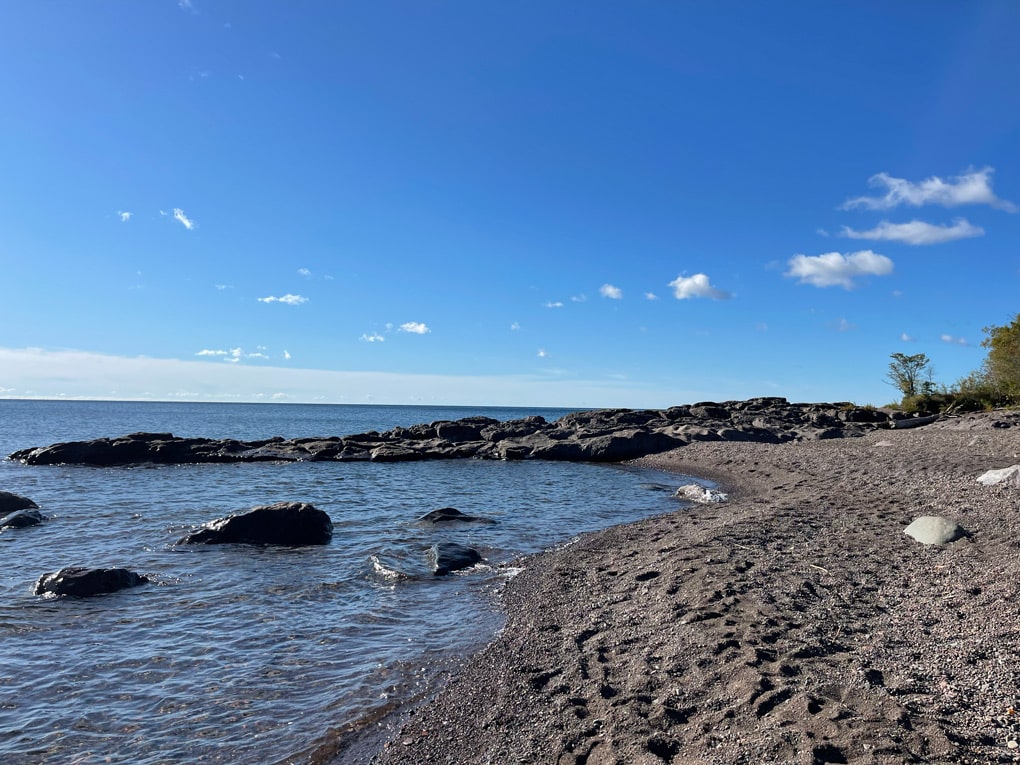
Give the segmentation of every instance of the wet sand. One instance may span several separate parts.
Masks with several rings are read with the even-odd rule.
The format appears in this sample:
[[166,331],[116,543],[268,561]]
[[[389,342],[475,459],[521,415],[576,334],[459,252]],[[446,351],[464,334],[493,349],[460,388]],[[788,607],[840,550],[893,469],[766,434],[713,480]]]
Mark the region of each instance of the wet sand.
[[[984,414],[905,431],[879,431],[860,438],[782,444],[700,442],[638,463],[716,480],[731,496],[726,504],[699,506],[584,537],[566,548],[530,558],[503,594],[507,628],[485,649],[468,659],[437,697],[412,711],[404,726],[372,760],[379,764],[550,763],[572,765],[687,763],[975,763],[1020,761],[1020,630],[1020,484],[979,485],[975,478],[986,470],[1020,464],[1020,415]],[[944,546],[924,546],[904,534],[904,527],[920,515],[945,515],[961,523],[970,536]]]

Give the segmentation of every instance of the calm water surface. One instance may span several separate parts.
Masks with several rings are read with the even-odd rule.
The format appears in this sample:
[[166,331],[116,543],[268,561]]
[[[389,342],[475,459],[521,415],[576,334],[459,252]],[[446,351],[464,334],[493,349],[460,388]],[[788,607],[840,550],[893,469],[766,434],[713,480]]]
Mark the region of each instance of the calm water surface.
[[[668,490],[682,481],[675,476],[619,467],[545,462],[462,461],[396,463],[308,463],[94,468],[77,466],[31,467],[0,461],[0,488],[32,497],[51,519],[41,527],[0,531],[0,763],[302,763],[330,731],[346,725],[377,727],[377,718],[417,697],[456,658],[483,645],[502,625],[492,594],[509,575],[514,557],[560,545],[579,533],[678,508]],[[482,414],[504,420],[539,413],[551,421],[570,410],[420,407],[0,401],[0,454],[59,441],[151,431],[187,436],[252,438],[341,435]],[[334,541],[325,547],[282,549],[236,546],[178,548],[173,545],[186,531],[211,519],[262,503],[309,501],[333,517]],[[154,584],[92,599],[46,599],[31,594],[37,577],[68,565],[123,566],[152,577]],[[487,565],[439,580],[428,575],[423,551],[447,538],[480,549]],[[437,531],[414,522],[423,513],[446,505],[497,520],[497,524]],[[413,575],[398,581],[392,571]]]

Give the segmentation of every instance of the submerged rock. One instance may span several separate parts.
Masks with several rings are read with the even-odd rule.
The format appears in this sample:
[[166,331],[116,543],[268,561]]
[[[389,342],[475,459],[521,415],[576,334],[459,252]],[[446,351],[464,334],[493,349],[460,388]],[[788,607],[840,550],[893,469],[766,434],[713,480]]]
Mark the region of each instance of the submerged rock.
[[19,510],[28,509],[37,509],[38,505],[30,499],[20,495],[5,491],[0,491],[0,515],[5,515]]
[[428,557],[431,569],[436,576],[442,576],[458,570],[468,568],[482,561],[482,555],[475,549],[454,542],[443,542],[433,545],[428,552]]
[[23,528],[41,524],[46,518],[38,509],[22,509],[8,514],[0,518],[0,529],[7,528]]
[[246,512],[227,516],[210,522],[179,540],[177,544],[211,544],[232,543],[295,546],[328,544],[331,539],[333,528],[329,515],[308,503],[294,502],[282,502],[271,505],[258,506]]
[[88,597],[115,592],[119,590],[144,584],[150,581],[147,577],[123,568],[103,568],[93,569],[82,567],[66,567],[57,572],[43,575],[37,582],[33,594],[42,595]]
[[418,522],[435,524],[453,522],[492,524],[497,523],[493,519],[466,514],[454,508],[448,507],[431,511],[418,518]]

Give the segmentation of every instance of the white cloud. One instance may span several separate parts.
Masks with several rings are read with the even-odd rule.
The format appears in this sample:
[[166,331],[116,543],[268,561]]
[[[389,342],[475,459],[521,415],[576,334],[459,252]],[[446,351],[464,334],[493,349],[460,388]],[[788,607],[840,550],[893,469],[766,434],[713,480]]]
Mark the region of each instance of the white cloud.
[[267,303],[280,303],[290,305],[299,305],[308,302],[308,298],[303,296],[289,293],[279,297],[273,296],[258,298],[256,299],[260,302]]
[[288,350],[284,349],[283,354],[285,360],[289,360],[292,358],[291,355]]
[[913,342],[917,339],[904,332],[900,335],[900,340],[904,342]]
[[1018,208],[1012,203],[998,198],[991,189],[992,168],[986,167],[979,171],[972,171],[959,176],[951,177],[947,182],[935,175],[917,183],[893,177],[883,172],[872,176],[868,183],[873,187],[886,189],[884,196],[872,197],[863,196],[847,200],[841,207],[845,209],[861,208],[875,210],[891,209],[903,204],[917,208],[928,203],[948,207],[975,204],[983,204],[1010,212],[1016,212]]
[[550,301],[545,304],[545,308],[561,308],[565,305],[559,301]]
[[309,277],[311,276],[311,272],[309,269],[305,268],[299,268],[297,272],[300,275],[304,277]]
[[407,322],[400,325],[399,330],[405,332],[414,334],[423,335],[431,332],[431,331],[426,324],[419,322]]
[[644,295],[645,299],[652,301],[659,300],[658,296],[654,293],[650,292],[646,292]]
[[[576,296],[571,296],[571,302],[580,303],[586,302],[587,298],[586,294],[581,294]],[[555,307],[558,307],[563,304],[560,304]]]
[[971,224],[963,218],[954,219],[953,226],[931,224],[916,219],[907,223],[894,223],[883,221],[873,229],[859,232],[844,225],[841,235],[849,238],[882,241],[897,241],[912,245],[924,245],[942,243],[967,238],[983,236],[985,232],[982,228]]
[[121,222],[128,222],[134,213],[127,211],[118,211],[118,215],[120,218]]
[[623,293],[621,289],[613,285],[607,283],[602,285],[599,290],[601,296],[616,300],[622,299]]
[[674,296],[679,300],[705,297],[717,300],[730,299],[730,294],[712,286],[707,275],[700,273],[689,277],[679,276],[667,285],[673,288]]
[[830,235],[827,230],[826,230],[822,228],[818,228],[817,230],[816,228],[816,234],[823,237],[829,237]]
[[229,289],[231,289],[234,287],[232,285],[222,284],[217,284],[215,285],[214,285],[217,290],[221,291]]
[[510,328],[512,331],[516,331],[520,330],[520,324],[516,321],[511,323]]
[[244,359],[258,359],[269,360],[269,356],[264,352],[267,350],[265,346],[257,346],[257,351],[250,353],[245,353],[241,347],[232,348],[228,350],[216,349],[202,349],[194,355],[201,357],[216,357],[232,364],[238,363]]
[[845,255],[835,252],[814,256],[796,255],[788,261],[789,269],[784,276],[798,278],[800,282],[822,287],[839,285],[849,290],[855,288],[854,279],[861,276],[874,275],[878,276],[891,274],[893,270],[893,263],[891,259],[870,250],[866,250]]
[[181,9],[186,10],[193,10],[193,5],[191,0],[178,0],[178,5]]
[[573,376],[551,376],[547,368],[530,374],[499,376],[463,376],[387,373],[306,368],[266,364],[240,365],[194,360],[118,356],[78,350],[51,351],[35,348],[0,348],[0,368],[4,375],[2,397],[143,400],[248,401],[270,400],[275,392],[287,391],[289,401],[315,403],[365,403],[523,406],[664,408],[679,401],[703,401],[719,395],[735,399],[750,395],[707,385],[703,388],[660,387]]
[[385,342],[385,337],[377,333],[370,334],[365,334],[361,335],[360,340],[366,342]]
[[839,332],[846,332],[851,330],[856,329],[856,325],[855,325],[850,322],[845,318],[841,318],[837,324],[835,329]]
[[228,351],[222,350],[202,349],[194,355],[201,356],[212,356],[222,357],[230,355]]
[[548,355],[547,351],[543,349],[539,349],[537,353],[538,358],[546,358],[549,356]]
[[196,224],[186,216],[181,208],[174,208],[173,213],[173,218],[182,224],[189,231],[194,229]]
[[970,344],[965,338],[955,337],[949,334],[942,334],[940,337],[941,341],[950,344],[954,344],[964,346],[969,346]]

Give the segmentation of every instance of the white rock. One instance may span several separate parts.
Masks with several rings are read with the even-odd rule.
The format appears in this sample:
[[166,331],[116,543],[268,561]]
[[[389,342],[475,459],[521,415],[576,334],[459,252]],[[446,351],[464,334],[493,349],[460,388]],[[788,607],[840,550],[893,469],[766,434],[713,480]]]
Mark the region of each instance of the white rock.
[[1014,465],[1006,468],[989,470],[977,478],[977,482],[987,486],[991,486],[1006,481],[1011,480],[1016,483],[1020,484],[1020,465]]
[[963,536],[967,533],[960,525],[948,518],[941,516],[922,516],[917,518],[905,528],[904,532],[918,542],[928,545],[937,545],[949,543]]
[[710,489],[693,483],[681,486],[674,493],[675,497],[701,503],[716,503],[728,501],[728,494],[714,489]]

